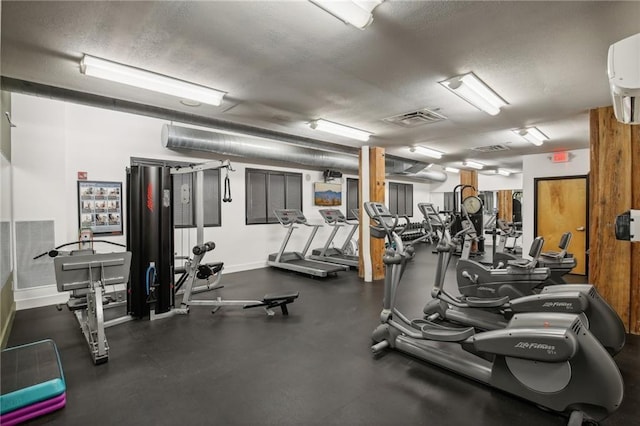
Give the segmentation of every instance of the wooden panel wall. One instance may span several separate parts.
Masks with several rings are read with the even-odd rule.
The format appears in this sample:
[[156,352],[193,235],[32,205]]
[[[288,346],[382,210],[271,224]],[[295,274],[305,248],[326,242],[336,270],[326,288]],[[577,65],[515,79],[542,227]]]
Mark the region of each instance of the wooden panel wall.
[[497,194],[498,202],[498,218],[506,221],[510,223],[513,219],[513,190],[499,190]]
[[590,179],[589,183],[590,213],[589,282],[594,283],[600,293],[612,306],[618,312],[629,332],[640,335],[640,300],[640,277],[638,269],[640,262],[640,250],[632,243],[615,240],[615,217],[631,208],[640,208],[640,196],[632,191],[639,192],[640,178],[639,130],[632,130],[633,126],[622,124],[615,119],[612,106],[590,110]]
[[[369,189],[369,200],[385,203],[385,148],[373,147],[369,149],[369,180],[370,184]],[[372,280],[379,280],[384,279],[385,271],[383,260],[385,246],[385,240],[371,238],[371,246]],[[360,241],[362,241],[362,227],[370,221],[365,212],[361,210],[360,215]],[[361,254],[359,265],[359,277],[364,279],[364,262]]]

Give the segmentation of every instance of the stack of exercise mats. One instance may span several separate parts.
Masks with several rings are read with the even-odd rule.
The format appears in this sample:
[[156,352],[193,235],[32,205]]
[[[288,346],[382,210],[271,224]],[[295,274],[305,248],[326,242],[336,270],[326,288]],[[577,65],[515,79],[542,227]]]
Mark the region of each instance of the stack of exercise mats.
[[66,402],[66,386],[57,348],[53,340],[44,340],[1,350],[1,368],[0,425],[5,426],[15,425],[57,410],[63,408]]

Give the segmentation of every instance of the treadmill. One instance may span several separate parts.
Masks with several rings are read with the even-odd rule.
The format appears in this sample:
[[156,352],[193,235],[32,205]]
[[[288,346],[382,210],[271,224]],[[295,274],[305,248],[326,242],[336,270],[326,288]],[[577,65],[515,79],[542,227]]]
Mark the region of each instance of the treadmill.
[[[314,260],[307,259],[306,254],[317,231],[322,225],[314,225],[308,224],[306,218],[300,209],[277,209],[273,211],[278,220],[288,231],[278,253],[269,254],[267,263],[269,266],[298,272],[312,276],[325,277],[332,273],[348,270],[348,266]],[[294,230],[298,227],[294,225],[302,225],[314,228],[313,229],[302,252],[285,252],[286,247]]]
[[[309,257],[311,259],[329,262],[344,265],[355,268],[359,268],[359,256],[352,255],[346,253],[346,249],[359,225],[359,222],[349,222],[339,209],[321,209],[319,211],[327,225],[334,227],[323,248],[314,249]],[[341,248],[329,248],[340,228],[347,225],[351,225],[351,229]]]

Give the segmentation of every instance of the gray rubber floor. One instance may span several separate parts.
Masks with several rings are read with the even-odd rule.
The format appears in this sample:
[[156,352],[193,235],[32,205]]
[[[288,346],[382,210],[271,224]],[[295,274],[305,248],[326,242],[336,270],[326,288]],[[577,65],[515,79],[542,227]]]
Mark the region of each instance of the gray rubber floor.
[[[377,357],[372,356],[370,334],[379,322],[383,282],[364,284],[353,271],[325,279],[314,279],[277,269],[261,269],[223,276],[224,288],[214,294],[227,298],[260,298],[267,293],[300,291],[300,298],[289,307],[290,315],[269,317],[260,309],[248,310],[225,308],[212,315],[207,307],[194,307],[189,315],[154,321],[131,322],[106,330],[111,351],[109,363],[93,366],[75,318],[65,309],[60,312],[53,306],[17,312],[9,346],[52,337],[59,349],[67,382],[67,405],[63,410],[36,420],[32,424],[79,425],[490,425],[564,425],[567,419],[553,413],[546,412],[528,402],[478,384],[397,352],[389,352]],[[625,399],[620,410],[600,424],[607,425],[640,425],[640,336],[629,336],[626,348],[615,358],[625,380]],[[436,256],[429,245],[421,245],[403,280],[397,304],[409,316],[419,316],[433,283]],[[447,278],[447,286],[452,286],[455,277],[451,270]]]

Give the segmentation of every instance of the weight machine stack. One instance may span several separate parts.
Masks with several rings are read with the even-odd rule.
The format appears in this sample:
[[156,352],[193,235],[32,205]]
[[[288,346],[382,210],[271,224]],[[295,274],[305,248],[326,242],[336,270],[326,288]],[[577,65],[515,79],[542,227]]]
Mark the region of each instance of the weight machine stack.
[[129,227],[127,235],[127,250],[132,253],[131,274],[128,286],[127,310],[130,315],[137,318],[159,315],[170,312],[174,304],[173,284],[174,280],[174,257],[171,173],[169,167],[145,165],[133,165],[127,172],[127,191],[129,198],[127,209],[127,222]]

